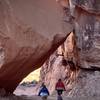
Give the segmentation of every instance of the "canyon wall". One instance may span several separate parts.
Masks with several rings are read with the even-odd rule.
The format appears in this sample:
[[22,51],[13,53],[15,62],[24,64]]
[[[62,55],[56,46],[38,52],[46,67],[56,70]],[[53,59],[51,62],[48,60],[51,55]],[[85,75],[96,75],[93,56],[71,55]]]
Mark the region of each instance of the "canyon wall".
[[[72,37],[71,38],[68,38],[62,46],[58,48],[57,52],[58,52],[58,56],[56,56],[57,53],[53,55],[52,55],[42,67],[41,71],[42,75],[41,80],[43,80],[48,87],[51,93],[55,90],[55,84],[59,78],[62,78],[66,86],[67,91],[66,95],[71,96],[96,96],[100,95],[100,89],[98,85],[99,85],[100,77],[100,52],[100,44],[99,46],[100,38],[100,1],[98,0],[90,0],[92,1],[86,0],[57,0],[57,1],[62,7],[64,14],[63,20],[64,22],[64,30],[65,32],[67,27],[66,22],[74,22],[74,31],[73,29],[74,36],[73,40],[75,40],[75,42],[73,44]],[[65,62],[69,62],[67,61],[72,61],[75,65],[75,71],[71,70],[71,66]],[[61,63],[64,61],[65,64]],[[59,49],[63,48],[62,49],[62,50]],[[68,15],[69,13],[69,17]],[[60,51],[60,55],[59,53]]]

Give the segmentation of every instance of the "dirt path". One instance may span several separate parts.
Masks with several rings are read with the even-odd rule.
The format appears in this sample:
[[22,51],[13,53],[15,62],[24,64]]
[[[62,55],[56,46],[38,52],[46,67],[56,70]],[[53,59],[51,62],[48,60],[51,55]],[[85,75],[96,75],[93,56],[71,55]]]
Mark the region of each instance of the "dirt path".
[[[0,100],[43,100],[38,96],[11,96],[9,97],[0,97]],[[96,97],[97,96],[91,97],[68,97],[64,96],[63,99],[64,100],[100,100],[100,96]],[[49,95],[48,100],[57,100],[56,97],[57,96],[50,96]]]
[[[64,100],[100,100],[100,97],[94,97],[96,96],[92,97],[75,97],[71,98],[73,97],[68,97],[64,96],[63,99]],[[28,97],[24,99],[26,100],[41,100],[41,98],[37,96],[31,96],[33,97]],[[56,97],[57,96],[50,96],[49,95],[48,100],[57,100]]]

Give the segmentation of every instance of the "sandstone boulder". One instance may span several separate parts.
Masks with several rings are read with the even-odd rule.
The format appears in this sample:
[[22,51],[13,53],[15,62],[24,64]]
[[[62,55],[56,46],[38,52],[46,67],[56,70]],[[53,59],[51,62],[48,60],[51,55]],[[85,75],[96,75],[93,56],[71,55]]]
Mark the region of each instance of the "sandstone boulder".
[[11,94],[14,90],[24,77],[25,77],[31,72],[36,69],[40,67],[48,57],[52,54],[61,43],[63,43],[66,38],[67,34],[71,32],[73,27],[69,22],[67,25],[67,30],[65,34],[62,30],[62,12],[61,8],[57,5],[56,1],[52,0],[0,0],[0,88],[4,88],[7,92],[11,92]]

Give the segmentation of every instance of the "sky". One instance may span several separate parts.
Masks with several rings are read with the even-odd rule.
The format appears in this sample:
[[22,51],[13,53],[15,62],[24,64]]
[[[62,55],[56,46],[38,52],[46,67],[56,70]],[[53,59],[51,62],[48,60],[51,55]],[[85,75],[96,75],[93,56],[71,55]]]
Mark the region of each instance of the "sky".
[[25,78],[24,78],[22,82],[27,82],[27,81],[31,82],[33,80],[39,81],[40,72],[40,68],[36,70],[31,73]]

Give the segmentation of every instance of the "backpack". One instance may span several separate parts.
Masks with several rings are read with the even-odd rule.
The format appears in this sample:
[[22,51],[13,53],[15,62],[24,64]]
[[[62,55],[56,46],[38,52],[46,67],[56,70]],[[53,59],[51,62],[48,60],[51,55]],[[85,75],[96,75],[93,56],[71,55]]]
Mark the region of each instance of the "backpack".
[[48,96],[48,93],[42,92],[40,94],[41,97]]

